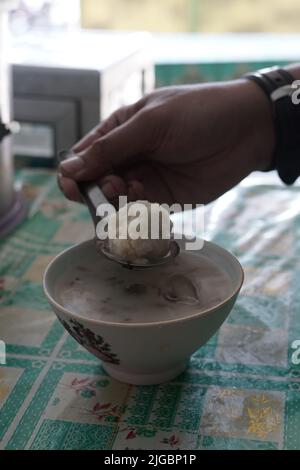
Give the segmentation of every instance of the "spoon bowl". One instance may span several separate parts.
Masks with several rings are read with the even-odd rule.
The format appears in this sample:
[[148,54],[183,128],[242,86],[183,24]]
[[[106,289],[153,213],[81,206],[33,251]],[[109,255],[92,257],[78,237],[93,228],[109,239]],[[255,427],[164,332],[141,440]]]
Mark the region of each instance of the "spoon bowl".
[[115,256],[106,248],[105,243],[96,243],[97,251],[101,251],[101,253],[109,259],[120,264],[128,269],[134,269],[138,268],[141,269],[157,267],[165,264],[171,261],[175,258],[180,254],[180,246],[176,241],[172,240],[170,244],[170,248],[167,254],[161,258],[153,260],[149,260],[144,258],[139,260],[131,261],[124,259],[119,258]]

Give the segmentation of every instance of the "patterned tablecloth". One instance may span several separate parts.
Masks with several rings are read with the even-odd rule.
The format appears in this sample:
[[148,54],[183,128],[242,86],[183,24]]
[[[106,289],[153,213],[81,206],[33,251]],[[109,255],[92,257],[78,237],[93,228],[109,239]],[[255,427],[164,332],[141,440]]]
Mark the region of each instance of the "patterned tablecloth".
[[52,257],[66,247],[93,234],[86,209],[65,200],[57,189],[54,175],[48,172],[25,170],[20,175],[25,184],[25,192],[31,203],[29,217],[14,233],[0,244],[0,338],[6,345],[6,365],[0,365],[0,448],[6,449],[300,449],[300,366],[295,341],[300,339],[300,187],[284,188],[274,176],[266,179],[254,176],[207,208],[206,219],[206,236],[236,254],[245,269],[246,280],[236,306],[218,333],[192,357],[189,369],[173,381],[159,386],[127,386],[108,377],[97,360],[74,341],[55,318],[43,294],[41,280],[43,270]]

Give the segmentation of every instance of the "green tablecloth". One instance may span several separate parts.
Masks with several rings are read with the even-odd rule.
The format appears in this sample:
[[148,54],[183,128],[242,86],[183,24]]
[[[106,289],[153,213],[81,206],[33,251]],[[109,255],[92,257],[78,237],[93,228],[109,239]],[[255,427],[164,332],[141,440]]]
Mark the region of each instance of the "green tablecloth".
[[189,369],[174,381],[158,386],[135,387],[121,384],[107,376],[96,359],[77,344],[62,327],[50,309],[43,294],[41,283],[42,272],[51,258],[67,246],[88,237],[92,231],[85,208],[67,201],[59,193],[52,173],[24,169],[20,175],[25,184],[25,191],[32,205],[28,219],[9,237],[0,243],[0,339],[6,343],[7,364],[0,366],[0,447],[7,449],[269,449],[277,448],[300,449],[300,372],[294,340],[300,340],[300,291],[299,287],[300,261],[300,187],[284,188],[276,178],[266,181],[254,176],[207,208],[205,236],[235,253],[244,267],[246,275],[245,284],[234,310],[218,333],[192,357]]

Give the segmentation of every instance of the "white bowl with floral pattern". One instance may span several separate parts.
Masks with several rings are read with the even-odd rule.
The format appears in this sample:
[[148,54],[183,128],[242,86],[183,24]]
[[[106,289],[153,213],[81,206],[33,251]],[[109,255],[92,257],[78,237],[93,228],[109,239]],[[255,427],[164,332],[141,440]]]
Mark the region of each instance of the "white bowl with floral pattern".
[[168,381],[174,378],[185,370],[193,353],[202,346],[216,333],[231,311],[241,288],[244,277],[243,270],[240,264],[232,254],[215,244],[205,241],[200,254],[210,258],[229,274],[231,285],[229,295],[212,308],[181,318],[149,323],[118,323],[92,319],[80,315],[63,306],[56,289],[65,275],[66,270],[80,261],[81,265],[90,262],[91,257],[100,256],[95,253],[94,241],[90,240],[76,245],[64,251],[54,258],[45,271],[43,283],[45,294],[57,317],[69,333],[87,350],[102,361],[103,367],[109,375],[122,382],[140,385],[156,384]]

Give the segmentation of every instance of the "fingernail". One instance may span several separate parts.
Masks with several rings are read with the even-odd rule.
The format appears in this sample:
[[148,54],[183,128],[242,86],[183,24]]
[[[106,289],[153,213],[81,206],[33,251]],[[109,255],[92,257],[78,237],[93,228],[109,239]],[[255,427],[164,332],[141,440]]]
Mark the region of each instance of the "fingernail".
[[83,159],[77,156],[76,156],[66,160],[61,163],[61,169],[65,172],[70,175],[76,173],[82,169],[83,169],[84,165],[84,163]]
[[110,199],[114,198],[117,194],[116,191],[113,186],[110,182],[105,182],[101,187],[101,189],[107,198]]
[[57,177],[57,182],[60,189],[62,190],[62,182],[63,176],[61,172],[58,172]]

